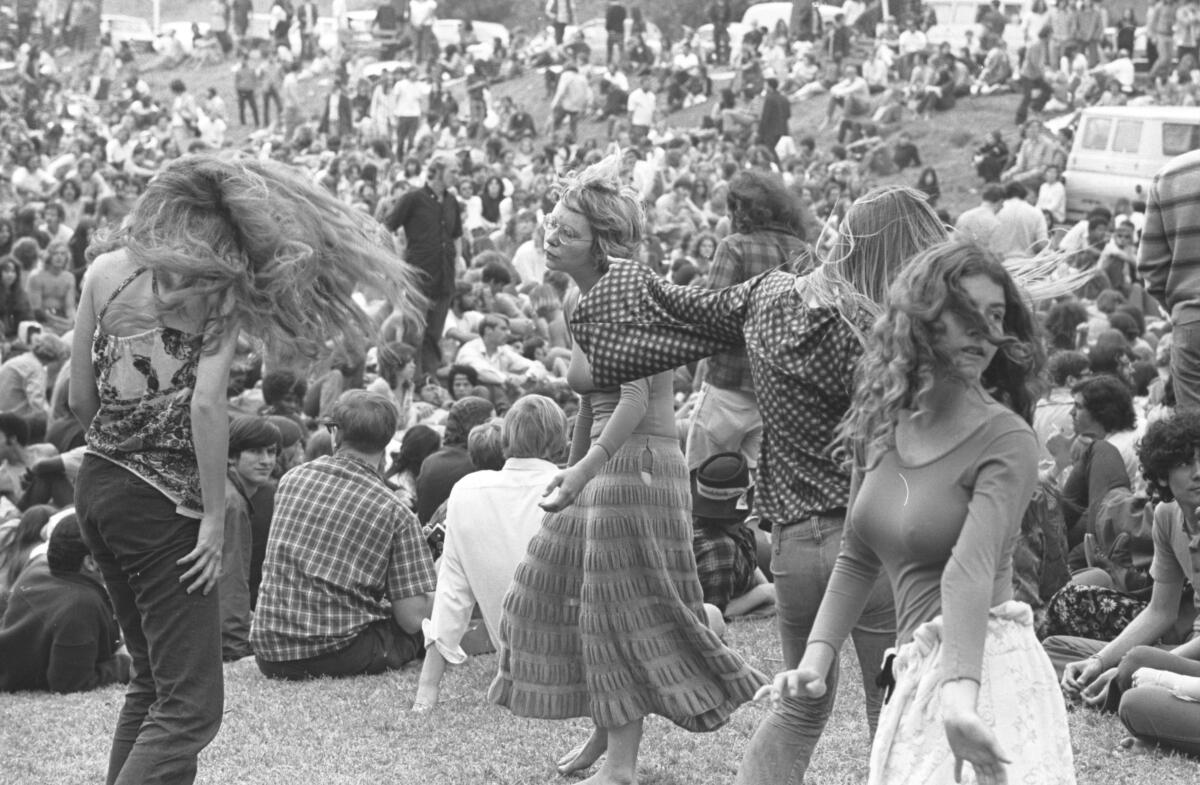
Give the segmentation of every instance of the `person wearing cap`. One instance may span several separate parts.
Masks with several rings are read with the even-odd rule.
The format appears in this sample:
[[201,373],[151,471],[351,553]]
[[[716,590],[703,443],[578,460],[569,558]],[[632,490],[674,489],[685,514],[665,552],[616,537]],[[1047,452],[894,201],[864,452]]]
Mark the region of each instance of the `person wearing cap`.
[[59,337],[46,333],[40,333],[33,339],[29,350],[12,358],[0,365],[0,412],[12,413],[22,417],[44,416],[48,413],[47,390],[47,367],[69,357],[69,348]]
[[727,452],[710,456],[695,473],[693,483],[693,512],[694,522],[693,545],[699,579],[704,592],[704,602],[719,609],[726,618],[740,616],[774,603],[775,589],[758,568],[756,536],[745,524],[753,497],[749,464],[741,453]]
[[281,439],[279,429],[267,417],[237,417],[230,423],[228,471],[226,477],[226,500],[222,562],[218,584],[221,618],[222,656],[226,662],[252,655],[249,640],[251,616],[250,569],[253,550],[252,499],[258,490],[270,484]]
[[363,390],[349,390],[338,399],[327,422],[336,452],[293,469],[279,483],[259,596],[250,634],[258,669],[269,678],[300,680],[322,676],[345,677],[394,670],[418,657],[422,648],[421,623],[428,615],[429,599],[435,588],[435,568],[417,522],[381,477],[386,449],[396,430],[397,410],[385,396]]

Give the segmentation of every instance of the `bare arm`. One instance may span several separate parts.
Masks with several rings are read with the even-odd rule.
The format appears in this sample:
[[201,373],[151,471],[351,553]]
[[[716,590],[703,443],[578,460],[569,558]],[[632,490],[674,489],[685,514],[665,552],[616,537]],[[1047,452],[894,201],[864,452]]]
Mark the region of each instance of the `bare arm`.
[[202,498],[203,514],[196,546],[177,563],[191,565],[181,578],[181,582],[193,581],[188,587],[189,593],[201,588],[206,595],[216,585],[219,578],[224,531],[225,501],[229,432],[227,388],[230,368],[237,345],[239,330],[233,327],[223,335],[215,351],[202,355],[197,368],[197,382],[192,394],[190,414]]
[[70,382],[68,394],[68,406],[79,422],[86,430],[101,407],[91,357],[93,335],[96,327],[96,315],[94,307],[95,273],[84,277],[79,307],[76,313],[76,322],[72,344],[72,356],[77,360],[70,363]]

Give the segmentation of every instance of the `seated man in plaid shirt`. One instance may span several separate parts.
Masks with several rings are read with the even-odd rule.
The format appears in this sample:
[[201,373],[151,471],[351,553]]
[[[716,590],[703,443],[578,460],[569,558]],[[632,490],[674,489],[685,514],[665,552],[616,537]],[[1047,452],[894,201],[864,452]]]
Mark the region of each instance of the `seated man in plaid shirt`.
[[694,520],[693,549],[705,603],[717,607],[725,617],[730,618],[773,607],[776,591],[758,566],[755,534],[745,524],[753,494],[748,463],[741,453],[728,452],[715,455],[706,460],[693,475],[693,508]]
[[384,452],[397,427],[397,410],[385,396],[353,389],[342,394],[332,409],[330,421],[335,453],[294,468],[279,481],[251,640],[259,669],[268,677],[290,679],[371,674],[397,669],[420,656],[424,649],[420,624],[428,615],[436,580],[434,566],[415,517],[390,490],[382,478]]

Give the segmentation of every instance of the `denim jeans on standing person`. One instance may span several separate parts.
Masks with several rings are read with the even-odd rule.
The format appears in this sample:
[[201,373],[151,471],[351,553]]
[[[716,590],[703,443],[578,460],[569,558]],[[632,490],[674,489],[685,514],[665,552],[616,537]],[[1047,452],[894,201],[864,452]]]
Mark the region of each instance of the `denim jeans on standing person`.
[[[781,528],[777,523],[772,530],[772,569],[777,598],[777,617],[785,669],[795,668],[800,661],[841,545],[844,515],[813,517]],[[736,780],[737,785],[801,785],[815,747],[828,719],[835,699],[840,665],[836,656],[827,678],[827,693],[819,699],[787,698],[762,721],[746,749]],[[851,634],[862,671],[868,723],[873,737],[882,703],[882,689],[875,684],[886,650],[897,642],[894,603],[886,576],[880,576]],[[864,752],[864,762],[869,756],[869,746]]]
[[222,721],[223,689],[218,591],[188,593],[180,578],[189,566],[176,563],[196,546],[200,521],[177,514],[174,503],[129,471],[100,457],[86,456],[76,482],[76,512],[84,538],[104,578],[132,660],[132,675],[114,736],[107,777],[107,785],[188,785],[195,780],[198,754],[215,736]]

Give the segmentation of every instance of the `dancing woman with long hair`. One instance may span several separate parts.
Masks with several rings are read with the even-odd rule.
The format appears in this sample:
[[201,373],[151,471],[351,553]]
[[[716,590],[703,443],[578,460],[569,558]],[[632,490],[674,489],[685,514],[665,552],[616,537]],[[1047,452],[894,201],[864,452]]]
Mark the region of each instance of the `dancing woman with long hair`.
[[[872,191],[853,204],[828,244],[830,255],[804,276],[778,267],[732,287],[711,291],[667,285],[644,266],[618,261],[582,300],[572,320],[573,331],[591,363],[592,376],[602,385],[659,372],[718,352],[744,348],[763,420],[764,438],[758,471],[755,507],[772,538],[772,571],[778,594],[777,615],[785,665],[799,663],[840,543],[850,486],[850,473],[829,452],[837,427],[850,405],[855,364],[890,284],[906,259],[946,238],[946,230],[918,191],[893,186]],[[737,782],[742,785],[800,783],[832,709],[835,685],[823,697],[782,699],[759,726],[744,755]],[[873,731],[883,696],[875,682],[886,648],[894,642],[895,620],[889,586],[881,580],[860,615],[854,616],[854,639],[863,677],[868,725]],[[787,267],[809,269],[809,258],[796,258]]]
[[91,249],[93,260],[84,281],[74,336],[75,357],[92,359],[71,364],[70,406],[87,431],[87,453],[76,482],[76,505],[81,531],[103,575],[133,662],[133,674],[113,740],[107,779],[108,784],[192,783],[198,754],[216,735],[222,717],[223,689],[218,598],[213,590],[221,573],[228,440],[227,387],[230,367],[241,332],[260,339],[277,355],[316,357],[328,340],[363,351],[375,327],[351,298],[357,286],[375,288],[400,307],[411,310],[412,273],[399,260],[389,238],[374,221],[342,204],[292,167],[249,159],[189,155],[157,174],[120,229]]
[[870,785],[947,784],[959,781],[964,762],[970,763],[976,782],[1069,785],[1074,779],[1065,710],[1051,663],[1034,635],[1030,606],[1013,601],[1012,559],[1023,515],[1037,482],[1038,443],[1030,424],[1045,356],[1030,306],[1000,259],[977,245],[954,240],[927,250],[911,261],[892,286],[885,315],[876,322],[860,367],[854,400],[839,435],[853,462],[855,481],[841,550],[798,668],[781,673],[764,693],[777,700],[790,695],[821,697],[836,669],[836,655],[882,573],[890,580],[896,603],[899,648],[892,663],[895,691],[882,712],[871,756]]

